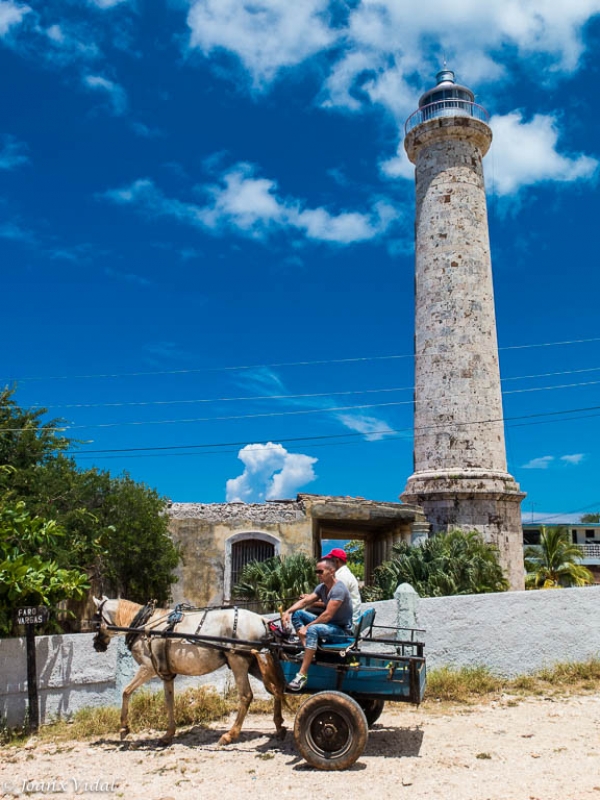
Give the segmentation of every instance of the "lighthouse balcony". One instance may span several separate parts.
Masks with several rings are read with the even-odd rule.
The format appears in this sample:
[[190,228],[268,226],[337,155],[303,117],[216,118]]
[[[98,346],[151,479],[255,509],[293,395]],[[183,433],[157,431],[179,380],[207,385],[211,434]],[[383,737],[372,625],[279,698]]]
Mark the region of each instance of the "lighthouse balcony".
[[456,97],[444,99],[422,106],[409,117],[405,124],[405,133],[407,134],[414,128],[420,124],[436,118],[461,116],[474,118],[488,124],[489,122],[489,115],[485,108],[471,101]]

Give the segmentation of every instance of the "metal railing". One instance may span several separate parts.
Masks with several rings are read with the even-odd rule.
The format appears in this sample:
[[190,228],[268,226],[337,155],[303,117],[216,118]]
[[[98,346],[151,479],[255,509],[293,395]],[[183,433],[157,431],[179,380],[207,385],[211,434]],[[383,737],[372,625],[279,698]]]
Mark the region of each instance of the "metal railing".
[[595,558],[600,559],[600,542],[598,543],[588,543],[580,545],[583,551],[584,558]]
[[423,106],[413,113],[407,120],[405,124],[405,134],[418,125],[429,120],[442,117],[465,116],[477,119],[485,123],[489,123],[489,115],[485,108],[473,102],[457,98],[449,98]]

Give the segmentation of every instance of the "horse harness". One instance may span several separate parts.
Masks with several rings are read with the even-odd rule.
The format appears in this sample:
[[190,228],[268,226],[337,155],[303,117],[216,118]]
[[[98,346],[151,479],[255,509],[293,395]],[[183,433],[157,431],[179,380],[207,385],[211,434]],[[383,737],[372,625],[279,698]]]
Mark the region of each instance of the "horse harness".
[[[154,670],[163,681],[172,681],[177,675],[170,670],[169,651],[173,640],[169,638],[168,634],[174,631],[175,627],[184,619],[183,609],[192,610],[183,604],[178,604],[168,617],[166,627],[158,634],[154,635],[144,632]],[[194,634],[194,638],[198,637],[201,630],[210,611],[219,610],[230,606],[220,608],[212,607],[206,607]],[[239,607],[233,606],[234,614],[231,639],[237,638],[237,632],[239,612]],[[234,652],[234,647],[223,648],[223,645],[202,641],[201,646],[222,651],[227,650]],[[185,643],[198,645],[199,643],[190,639],[184,639]],[[133,641],[137,637],[134,633]],[[140,622],[138,625],[144,624]]]

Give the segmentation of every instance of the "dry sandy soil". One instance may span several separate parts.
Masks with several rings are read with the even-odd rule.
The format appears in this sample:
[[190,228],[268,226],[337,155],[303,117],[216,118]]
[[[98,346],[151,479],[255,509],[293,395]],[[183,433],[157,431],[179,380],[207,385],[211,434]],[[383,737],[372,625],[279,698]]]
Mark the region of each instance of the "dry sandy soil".
[[216,744],[224,725],[182,731],[171,747],[160,749],[153,733],[136,736],[123,745],[116,737],[84,743],[53,745],[31,741],[25,747],[0,749],[0,796],[58,797],[72,795],[140,800],[233,800],[240,798],[371,798],[416,800],[600,800],[600,696],[553,698],[505,699],[481,706],[446,709],[429,705],[418,710],[400,706],[388,707],[371,731],[364,755],[347,772],[323,772],[312,769],[298,756],[291,732],[283,742],[270,738],[273,723],[264,715],[249,715],[239,743],[222,749]]

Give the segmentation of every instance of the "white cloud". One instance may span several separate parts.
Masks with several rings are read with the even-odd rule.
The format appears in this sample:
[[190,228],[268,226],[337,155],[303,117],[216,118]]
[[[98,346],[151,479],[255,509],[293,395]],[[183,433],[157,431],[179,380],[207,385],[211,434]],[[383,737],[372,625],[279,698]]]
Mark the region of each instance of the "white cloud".
[[254,88],[264,89],[284,67],[295,65],[318,53],[328,53],[328,61],[322,67],[330,71],[325,83],[325,103],[356,110],[367,97],[372,103],[381,103],[398,115],[405,115],[414,103],[414,77],[418,74],[435,74],[445,53],[452,66],[478,84],[508,77],[508,73],[498,60],[503,49],[514,52],[533,69],[540,69],[539,58],[554,72],[572,72],[578,67],[584,48],[583,36],[586,23],[600,11],[600,0],[571,0],[568,4],[549,0],[487,0],[457,0],[452,3],[428,0],[413,4],[391,0],[362,0],[342,6],[332,0],[305,0],[301,3],[276,0],[195,0],[189,13],[190,45],[208,55],[218,49],[228,51],[239,59],[251,76]]
[[90,4],[99,8],[103,10],[110,9],[122,4],[130,1],[128,0],[88,0]]
[[19,241],[30,244],[35,244],[36,238],[33,232],[25,228],[16,221],[6,221],[1,223],[0,224],[0,238],[15,241]]
[[390,435],[395,435],[395,431],[385,422],[375,417],[357,413],[344,413],[336,415],[337,419],[346,427],[357,432],[364,434],[367,441],[378,441]]
[[191,32],[190,47],[199,49],[207,56],[218,50],[224,50],[236,55],[250,74],[255,88],[265,87],[273,79],[281,68],[296,65],[317,52],[328,49],[338,38],[338,33],[328,25],[328,12],[329,0],[303,0],[297,3],[286,0],[196,0],[191,7],[187,20]]
[[521,112],[515,111],[503,116],[493,116],[490,121],[494,135],[493,146],[493,183],[488,181],[488,189],[499,195],[512,195],[522,187],[546,181],[569,182],[592,178],[596,172],[599,161],[585,155],[577,155],[571,158],[557,153],[559,135],[558,122],[555,116],[537,114],[528,122],[524,122]]
[[521,466],[524,469],[547,469],[550,464],[554,461],[554,456],[544,456],[533,459],[527,463]]
[[574,454],[561,456],[561,460],[570,465],[574,465],[575,466],[581,463],[581,461],[585,458],[585,454],[580,453],[578,454]]
[[83,85],[92,91],[103,93],[107,96],[111,110],[114,115],[119,116],[125,113],[127,109],[127,96],[125,90],[118,84],[102,76],[96,75],[88,75],[83,78]]
[[4,37],[14,27],[19,25],[27,13],[31,12],[31,8],[26,5],[16,3],[11,0],[0,0],[0,37]]
[[26,153],[27,148],[25,144],[19,141],[14,137],[10,135],[0,135],[0,170],[10,170],[28,162],[29,158]]
[[204,205],[168,198],[149,180],[138,180],[126,188],[105,192],[104,197],[118,204],[136,206],[152,216],[167,216],[188,224],[218,233],[230,231],[256,239],[266,239],[272,234],[283,231],[300,234],[311,240],[345,245],[375,239],[387,230],[398,214],[391,204],[381,200],[374,201],[369,213],[341,211],[335,214],[323,207],[309,208],[299,199],[279,196],[277,184],[269,179],[257,177],[255,168],[247,164],[239,164],[223,174],[220,183],[201,187],[198,191],[208,199]]
[[524,469],[546,469],[557,461],[562,462],[562,466],[568,465],[572,466],[576,466],[581,463],[585,456],[582,452],[577,454],[570,454],[558,457],[552,456],[544,456],[533,459],[521,467]]
[[238,457],[244,465],[244,471],[240,476],[228,480],[226,486],[226,498],[228,502],[262,502],[268,500],[289,498],[296,494],[300,487],[316,479],[313,467],[318,459],[302,454],[289,453],[282,445],[269,442],[265,445],[257,444],[247,445],[239,451]]

